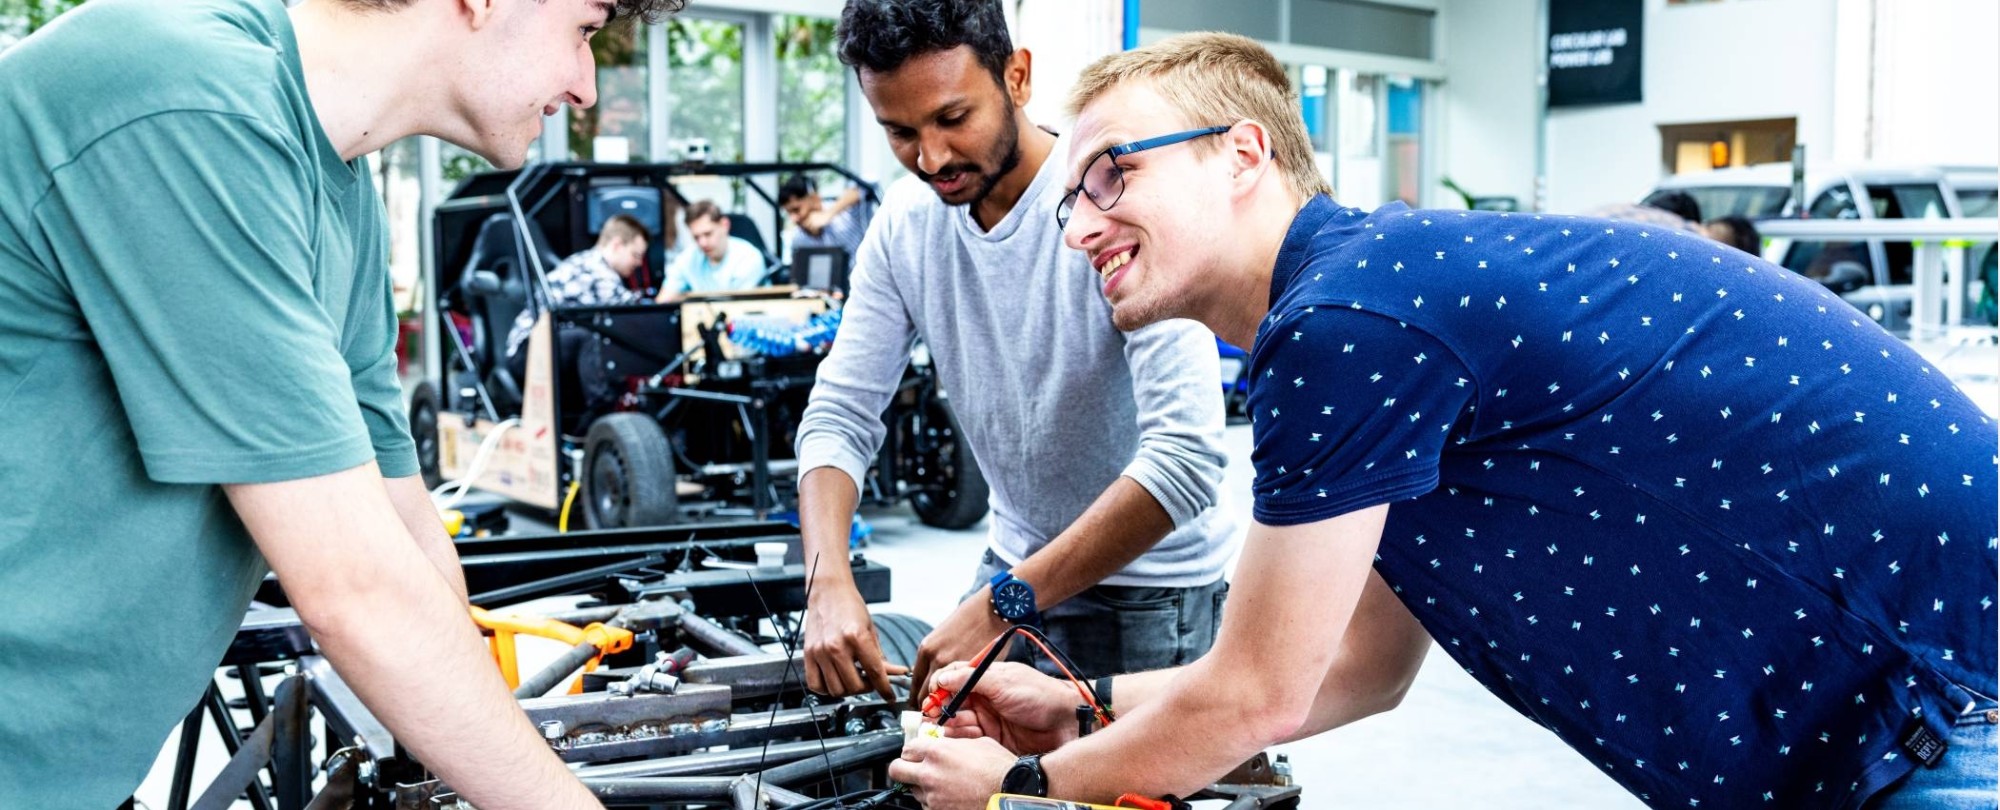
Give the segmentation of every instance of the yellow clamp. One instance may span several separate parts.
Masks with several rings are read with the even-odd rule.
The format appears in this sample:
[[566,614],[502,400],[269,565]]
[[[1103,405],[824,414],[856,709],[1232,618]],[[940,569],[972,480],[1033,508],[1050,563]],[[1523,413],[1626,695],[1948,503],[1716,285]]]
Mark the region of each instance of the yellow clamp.
[[[596,623],[581,628],[547,618],[512,615],[498,615],[475,606],[468,609],[476,625],[492,633],[490,645],[501,673],[510,688],[518,687],[520,683],[515,638],[518,633],[558,641],[573,647],[587,642],[599,648],[600,655],[591,659],[584,667],[584,672],[595,671],[603,654],[613,654],[630,650],[635,636],[630,630]],[[580,677],[571,684],[568,694],[581,693],[582,681]]]

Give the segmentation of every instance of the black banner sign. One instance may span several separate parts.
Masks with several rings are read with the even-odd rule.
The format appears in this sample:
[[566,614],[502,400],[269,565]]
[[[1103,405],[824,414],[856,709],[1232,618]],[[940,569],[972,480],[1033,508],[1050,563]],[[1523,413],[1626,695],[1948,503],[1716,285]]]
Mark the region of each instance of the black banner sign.
[[1549,39],[1547,43],[1549,107],[1557,107],[1641,101],[1642,95],[1642,44],[1644,0],[1549,0]]

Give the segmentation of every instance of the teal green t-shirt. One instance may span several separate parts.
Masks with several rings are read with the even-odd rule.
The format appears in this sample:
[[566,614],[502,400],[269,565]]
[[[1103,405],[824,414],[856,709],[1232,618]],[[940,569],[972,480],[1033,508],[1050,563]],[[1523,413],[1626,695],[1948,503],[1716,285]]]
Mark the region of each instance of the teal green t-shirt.
[[346,470],[375,460],[385,477],[417,472],[395,372],[395,325],[381,208],[363,160],[343,162],[320,129],[307,93],[290,22],[281,0],[94,0],[0,54],[0,595],[0,807],[112,807],[137,787],[171,729],[204,690],[266,567],[218,484],[289,480]]

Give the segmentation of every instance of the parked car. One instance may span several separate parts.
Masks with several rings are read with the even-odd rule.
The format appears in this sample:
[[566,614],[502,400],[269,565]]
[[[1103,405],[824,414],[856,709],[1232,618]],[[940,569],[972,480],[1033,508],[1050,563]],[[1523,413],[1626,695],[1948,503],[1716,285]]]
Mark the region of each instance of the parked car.
[[[1815,219],[1920,219],[1994,216],[2000,168],[1967,166],[1864,166],[1820,169],[1809,168],[1805,176],[1804,217]],[[1820,242],[1766,239],[1763,257],[1827,285],[1883,325],[1896,330],[1908,323],[1915,252],[1913,243],[1879,240]],[[1677,190],[1696,199],[1705,219],[1737,214],[1754,220],[1799,217],[1801,200],[1793,199],[1791,163],[1778,163],[1666,177],[1645,199]],[[1993,283],[1977,284],[1981,267],[1991,262],[1993,242],[1964,244],[1966,265],[1975,278],[1972,295],[1978,300],[1991,300]]]

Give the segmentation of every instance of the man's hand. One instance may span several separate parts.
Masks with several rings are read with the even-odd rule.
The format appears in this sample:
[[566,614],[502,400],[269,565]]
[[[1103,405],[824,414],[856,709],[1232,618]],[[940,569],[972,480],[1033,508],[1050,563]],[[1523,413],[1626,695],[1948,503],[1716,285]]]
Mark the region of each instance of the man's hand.
[[806,681],[810,691],[837,697],[858,694],[873,690],[881,695],[886,703],[895,704],[895,693],[888,677],[907,673],[907,668],[885,663],[877,635],[864,601],[855,588],[826,585],[813,590],[804,621]]
[[[980,678],[955,715],[946,722],[943,732],[949,738],[991,738],[1016,755],[1048,753],[1077,737],[1075,707],[1083,701],[1072,685],[1048,676],[1027,665],[1006,662],[993,664]],[[939,671],[933,686],[956,693],[962,690],[974,666],[961,662],[948,665]]]
[[999,791],[1002,781],[1018,757],[991,739],[947,739],[918,736],[904,746],[902,758],[889,764],[888,774],[891,779],[910,786],[912,795],[929,810],[984,810],[993,794]]
[[[971,660],[1010,625],[993,611],[989,588],[983,588],[962,601],[947,619],[924,638],[919,647],[917,658],[912,668],[912,685],[924,684],[932,671],[947,663]],[[924,691],[913,687],[912,701],[920,701]]]

